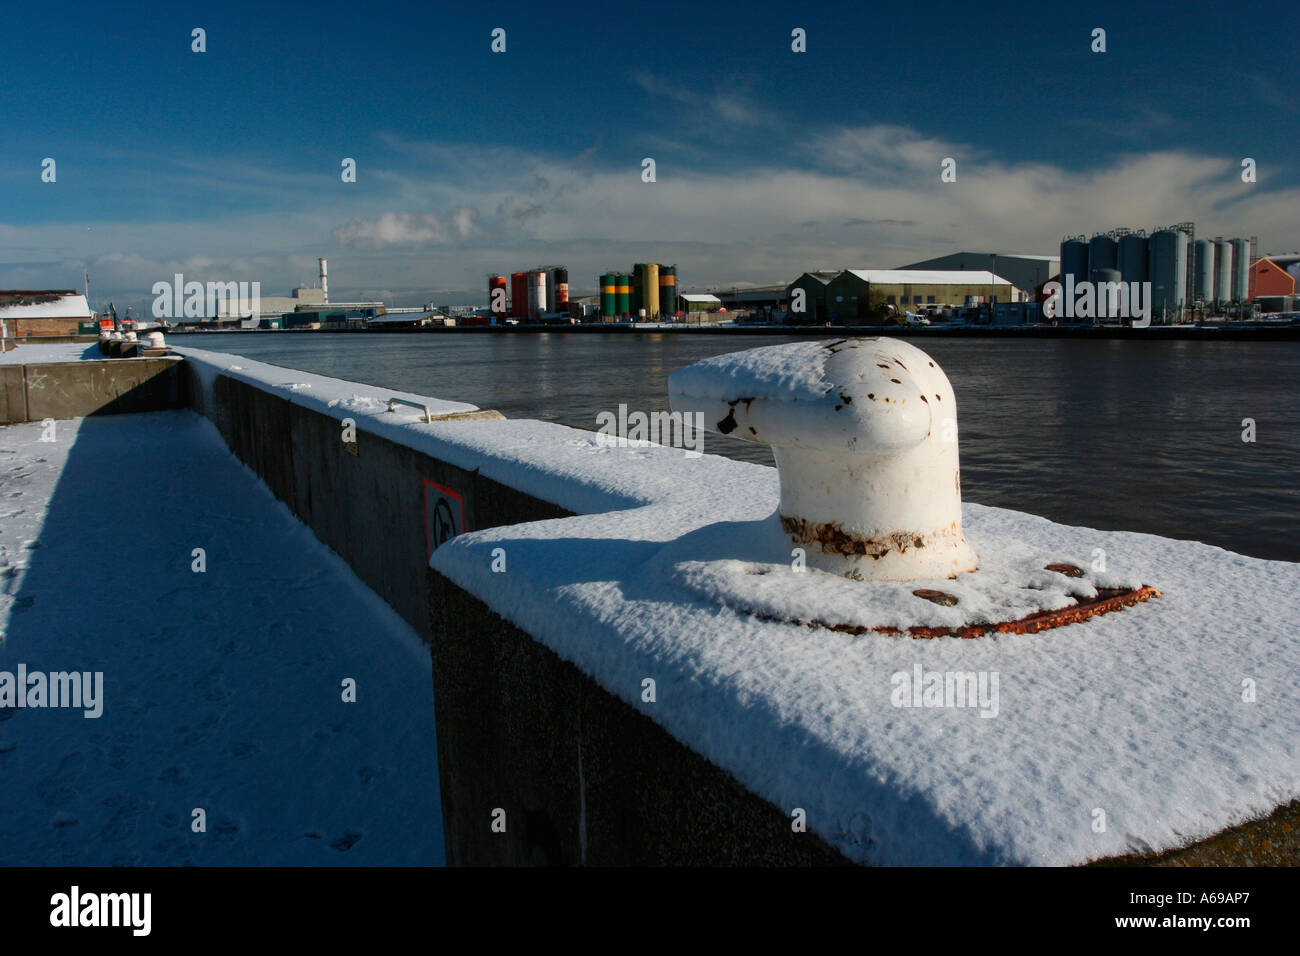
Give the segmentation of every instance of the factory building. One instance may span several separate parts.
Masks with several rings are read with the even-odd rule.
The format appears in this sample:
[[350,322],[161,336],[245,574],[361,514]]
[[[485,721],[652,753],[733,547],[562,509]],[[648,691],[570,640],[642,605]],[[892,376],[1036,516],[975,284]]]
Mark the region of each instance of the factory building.
[[[844,270],[823,284],[821,277],[826,273],[804,273],[786,288],[796,322],[844,322],[879,319],[890,313],[899,314],[925,307],[960,306],[977,302],[1019,302],[1023,297],[1019,290],[1005,278],[986,271],[972,270],[941,271],[937,270]],[[797,289],[805,289],[803,320],[795,306]],[[816,300],[809,297],[820,288],[821,294]]]
[[1297,291],[1296,277],[1279,264],[1268,257],[1259,259],[1250,266],[1248,288],[1249,301],[1253,301],[1258,297],[1290,296]]
[[826,291],[828,284],[844,270],[816,270],[802,274],[786,287],[785,294],[786,301],[795,301],[797,297],[802,298],[804,310],[792,317],[793,321],[801,323],[824,324],[828,319]]
[[[320,283],[319,287],[300,286],[292,290],[291,296],[261,296],[258,303],[260,315],[266,316],[304,310],[312,310],[329,303],[327,280],[327,260],[319,257],[318,262]],[[256,317],[246,310],[241,313],[237,308],[242,304],[235,298],[218,299],[217,314],[214,319],[233,318],[247,319]]]
[[1027,293],[1045,282],[1060,271],[1060,256],[974,252],[959,252],[940,257],[900,266],[897,271],[975,271],[992,273],[1006,279],[1020,291]]
[[16,338],[51,336],[71,336],[97,331],[97,326],[92,329],[96,317],[89,307],[85,295],[74,290],[0,290],[0,319],[4,324],[7,337]]

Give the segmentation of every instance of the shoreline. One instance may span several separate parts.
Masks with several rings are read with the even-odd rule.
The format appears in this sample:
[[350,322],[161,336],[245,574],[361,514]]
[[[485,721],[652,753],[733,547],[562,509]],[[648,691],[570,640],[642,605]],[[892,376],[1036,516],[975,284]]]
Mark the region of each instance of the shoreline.
[[280,329],[217,329],[188,332],[166,331],[166,335],[247,334],[539,334],[640,334],[774,336],[818,338],[897,336],[913,338],[1013,338],[1046,339],[1054,338],[1155,341],[1184,340],[1257,341],[1300,341],[1300,326],[1281,326],[1274,328],[1242,328],[1186,326],[1154,326],[1142,329],[1122,327],[1002,327],[980,326],[940,327],[811,326],[807,327],[655,325],[589,323],[576,325],[444,326],[400,328]]

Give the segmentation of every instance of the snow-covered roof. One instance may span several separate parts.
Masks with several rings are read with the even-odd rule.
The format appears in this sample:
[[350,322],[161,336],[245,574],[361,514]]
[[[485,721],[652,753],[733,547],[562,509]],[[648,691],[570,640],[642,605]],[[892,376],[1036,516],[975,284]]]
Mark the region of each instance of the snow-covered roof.
[[716,295],[708,294],[680,294],[677,298],[690,302],[717,303],[721,304],[721,300]]
[[846,270],[857,277],[872,284],[954,285],[985,285],[996,284],[1013,285],[1010,281],[988,271],[974,270]]
[[92,319],[94,314],[89,307],[84,294],[58,294],[49,296],[49,301],[36,301],[25,304],[4,304],[0,299],[0,319],[74,318],[79,319]]

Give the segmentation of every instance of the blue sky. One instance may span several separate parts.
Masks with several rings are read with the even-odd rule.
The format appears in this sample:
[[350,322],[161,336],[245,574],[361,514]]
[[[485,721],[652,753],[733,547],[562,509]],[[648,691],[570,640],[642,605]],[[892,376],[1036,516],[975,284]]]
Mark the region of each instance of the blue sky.
[[[381,295],[391,302],[481,301],[484,274],[552,262],[569,264],[578,292],[593,286],[597,271],[642,260],[678,262],[686,287],[785,281],[813,267],[889,267],[962,248],[1051,253],[1063,234],[1195,219],[1200,233],[1257,234],[1266,252],[1300,248],[1298,49],[1300,14],[1285,4],[1180,4],[814,4],[356,4],[325,1],[313,4],[8,4],[0,14],[0,47],[7,75],[0,91],[0,286],[72,287],[89,267],[95,300],[146,301],[152,283],[182,270],[188,279],[259,279],[267,296],[314,277],[316,255],[330,257],[332,295]],[[57,182],[42,183],[39,164],[47,155],[57,162]],[[1241,183],[1241,158],[1257,160],[1258,183]],[[957,183],[940,183],[939,163],[957,159]],[[506,53],[489,51],[493,27],[506,29]],[[641,160],[654,157],[658,182],[641,183]],[[807,30],[807,53],[790,51],[794,27]],[[357,182],[339,179],[344,156],[357,160]],[[206,53],[191,52],[192,28],[206,29]],[[1105,54],[1089,50],[1095,27],[1107,30]]]

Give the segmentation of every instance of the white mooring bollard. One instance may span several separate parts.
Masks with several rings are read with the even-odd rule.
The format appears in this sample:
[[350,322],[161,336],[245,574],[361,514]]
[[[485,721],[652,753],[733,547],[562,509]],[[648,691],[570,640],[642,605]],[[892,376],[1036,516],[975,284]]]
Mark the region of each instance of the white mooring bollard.
[[779,519],[794,546],[806,549],[808,565],[861,580],[899,581],[951,577],[977,569],[978,557],[963,537],[955,396],[946,375],[926,353],[907,342],[884,337],[769,346],[711,358],[674,372],[668,382],[673,411],[703,413],[706,427],[719,433],[772,445],[780,477]]

